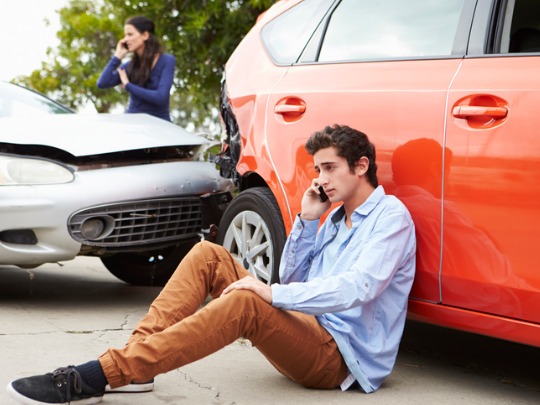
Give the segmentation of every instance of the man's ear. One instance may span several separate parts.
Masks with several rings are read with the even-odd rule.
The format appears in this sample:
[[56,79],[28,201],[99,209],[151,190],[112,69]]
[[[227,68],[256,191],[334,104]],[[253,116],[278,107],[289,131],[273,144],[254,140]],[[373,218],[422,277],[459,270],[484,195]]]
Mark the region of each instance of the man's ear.
[[355,173],[359,176],[364,175],[367,171],[369,167],[369,160],[366,156],[362,156],[358,161],[355,167]]

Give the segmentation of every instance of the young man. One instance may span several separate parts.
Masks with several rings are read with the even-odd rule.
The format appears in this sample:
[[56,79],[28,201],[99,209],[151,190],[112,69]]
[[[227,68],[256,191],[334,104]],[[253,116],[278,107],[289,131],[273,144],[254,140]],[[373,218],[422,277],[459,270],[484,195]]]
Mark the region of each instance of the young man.
[[[255,279],[222,247],[202,241],[187,255],[137,327],[124,349],[108,349],[99,359],[77,366],[57,369],[53,373],[16,380],[8,385],[8,391],[21,403],[96,403],[101,401],[107,383],[113,388],[151,379],[156,376],[202,358],[243,337],[248,339],[281,373],[302,386],[323,389],[358,387],[366,393],[379,388],[393,368],[404,326],[408,296],[414,276],[416,243],[414,225],[404,205],[394,197],[386,195],[376,179],[375,148],[364,134],[348,127],[335,125],[313,134],[305,146],[313,158],[318,176],[304,193],[301,212],[297,217],[283,253],[280,265],[281,284],[268,285]],[[337,201],[341,205],[332,211],[318,232],[320,218]],[[209,293],[214,299],[200,310],[198,309]],[[330,198],[321,203],[319,186]]]

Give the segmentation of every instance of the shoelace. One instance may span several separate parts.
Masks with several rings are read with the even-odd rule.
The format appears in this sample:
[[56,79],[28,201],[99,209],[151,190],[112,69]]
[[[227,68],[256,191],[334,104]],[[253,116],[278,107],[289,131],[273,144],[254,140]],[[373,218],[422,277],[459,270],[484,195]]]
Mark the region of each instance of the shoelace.
[[69,404],[71,402],[72,394],[70,381],[73,380],[73,389],[76,395],[82,393],[82,382],[81,377],[78,371],[72,366],[58,368],[52,372],[52,376],[53,382],[60,388],[65,382],[66,386],[66,398]]

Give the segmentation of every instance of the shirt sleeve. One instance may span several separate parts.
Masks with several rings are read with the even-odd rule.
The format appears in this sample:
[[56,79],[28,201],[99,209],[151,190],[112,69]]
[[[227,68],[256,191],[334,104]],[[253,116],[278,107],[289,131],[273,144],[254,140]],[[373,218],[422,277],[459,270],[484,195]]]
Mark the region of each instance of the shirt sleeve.
[[174,72],[176,64],[176,58],[169,54],[164,61],[164,67],[162,72],[156,89],[148,89],[132,83],[126,84],[125,89],[134,96],[151,104],[158,105],[162,105],[168,102],[170,95],[170,90],[172,86],[174,77]]
[[280,283],[285,284],[293,282],[301,282],[306,280],[308,275],[315,243],[319,220],[306,221],[301,219],[299,215],[296,218],[289,236],[287,240],[281,257],[280,268]]
[[103,89],[113,87],[119,85],[121,82],[119,75],[117,71],[118,68],[121,64],[121,60],[115,56],[112,56],[98,79],[97,83],[97,87]]
[[376,298],[387,288],[395,274],[409,256],[414,255],[415,250],[411,243],[414,239],[414,226],[410,217],[404,210],[394,210],[379,216],[376,226],[366,238],[353,237],[334,264],[331,272],[326,276],[316,277],[304,282],[294,282],[284,285],[272,284],[272,305],[283,309],[294,310],[314,315],[320,315],[338,312],[362,305]]

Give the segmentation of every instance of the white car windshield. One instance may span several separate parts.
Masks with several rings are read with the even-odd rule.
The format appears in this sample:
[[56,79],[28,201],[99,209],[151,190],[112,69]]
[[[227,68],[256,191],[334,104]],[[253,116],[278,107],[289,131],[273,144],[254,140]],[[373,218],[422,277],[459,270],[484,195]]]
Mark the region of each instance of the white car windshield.
[[58,114],[73,113],[70,109],[38,93],[20,86],[4,82],[0,82],[0,117],[21,116],[32,116],[46,114]]

